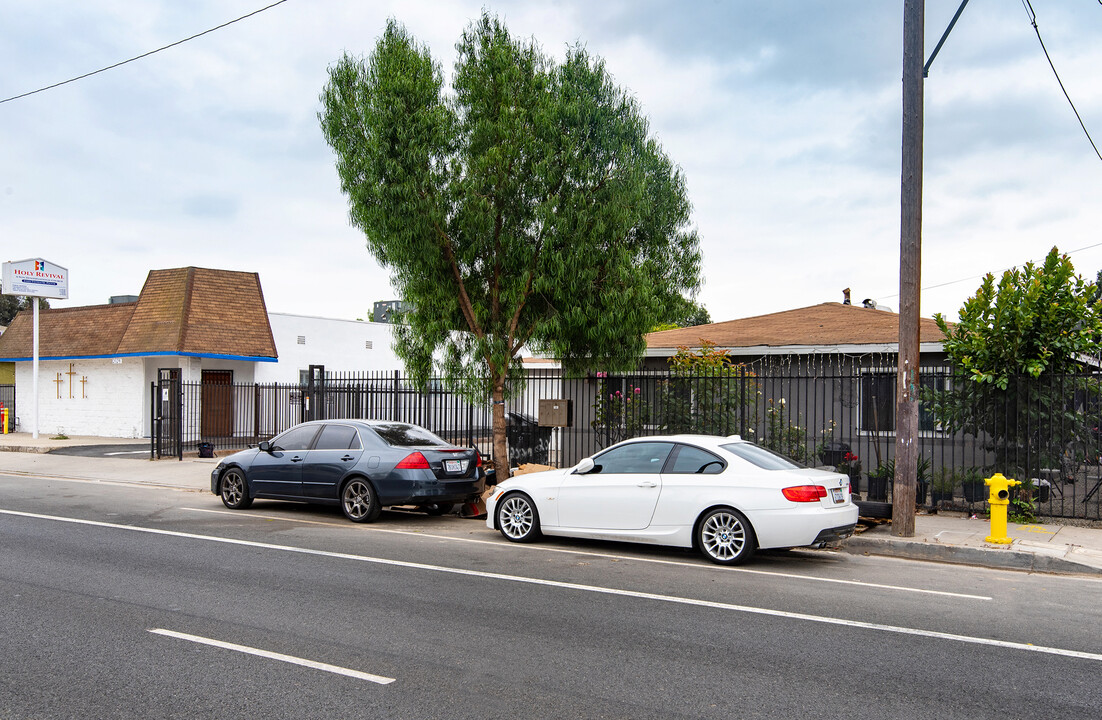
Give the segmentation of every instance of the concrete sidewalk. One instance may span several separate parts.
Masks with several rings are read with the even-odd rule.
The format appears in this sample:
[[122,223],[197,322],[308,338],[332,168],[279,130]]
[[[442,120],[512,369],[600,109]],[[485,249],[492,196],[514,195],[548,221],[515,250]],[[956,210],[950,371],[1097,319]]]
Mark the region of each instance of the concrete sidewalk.
[[[845,541],[840,548],[848,553],[893,556],[905,558],[1036,572],[1102,575],[1102,523],[1067,523],[1052,522],[1030,525],[1009,524],[1010,545],[996,545],[984,541],[991,531],[987,519],[972,519],[961,513],[942,512],[936,515],[916,515],[916,531],[913,539],[892,536],[890,524],[875,525]],[[209,493],[210,474],[219,459],[200,459],[190,452],[182,461],[171,459],[152,461],[144,458],[92,457],[50,454],[55,448],[134,444],[135,448],[149,447],[149,440],[75,437],[57,441],[44,435],[32,440],[29,433],[0,435],[0,472],[11,474],[154,485]]]

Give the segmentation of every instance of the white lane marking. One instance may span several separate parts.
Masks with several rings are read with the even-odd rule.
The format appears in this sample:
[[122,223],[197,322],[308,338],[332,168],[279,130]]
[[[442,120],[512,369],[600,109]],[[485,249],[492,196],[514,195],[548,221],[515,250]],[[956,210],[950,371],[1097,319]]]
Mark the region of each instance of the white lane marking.
[[1,514],[197,540],[383,565],[563,589],[715,609],[899,634],[923,637],[1091,660],[1102,661],[1102,654],[985,638],[837,618],[674,596],[487,572],[303,548],[134,526],[0,509]]
[[148,630],[148,632],[192,642],[230,650],[328,672],[384,685],[395,682],[394,678],[384,677],[342,667],[250,647],[158,628]]
[[137,451],[122,451],[103,453],[104,456],[111,456],[131,454],[149,454],[149,450],[141,450]]
[[[512,552],[525,551],[558,553],[684,567],[727,573],[735,572],[817,582],[856,586],[903,592],[907,592],[973,600],[992,601],[993,597],[902,586],[898,586],[860,581],[816,577],[797,574],[738,567],[719,567],[711,564],[693,563],[652,558],[530,545],[517,546],[510,543],[446,536],[420,532],[361,526],[358,530],[411,536],[485,545],[500,549],[507,549]],[[180,508],[186,511],[249,517],[270,520],[275,519],[267,515],[237,511],[199,508]],[[333,527],[335,523],[280,517],[281,520],[306,524],[315,524]]]

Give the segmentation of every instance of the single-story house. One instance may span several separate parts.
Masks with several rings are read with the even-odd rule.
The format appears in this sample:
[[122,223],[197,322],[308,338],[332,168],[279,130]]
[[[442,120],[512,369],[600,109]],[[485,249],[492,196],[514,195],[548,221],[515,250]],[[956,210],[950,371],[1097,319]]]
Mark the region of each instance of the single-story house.
[[[319,318],[268,312],[257,273],[188,267],[151,271],[139,296],[103,305],[42,310],[40,314],[39,432],[113,437],[148,437],[151,426],[153,385],[161,379],[202,385],[203,401],[196,421],[215,436],[234,410],[221,399],[233,396],[215,389],[234,383],[300,383],[311,366],[323,366],[329,371],[393,370],[402,367],[392,349],[392,328],[385,324]],[[14,362],[19,429],[30,430],[32,399],[32,312],[21,312],[0,339],[0,362]]]

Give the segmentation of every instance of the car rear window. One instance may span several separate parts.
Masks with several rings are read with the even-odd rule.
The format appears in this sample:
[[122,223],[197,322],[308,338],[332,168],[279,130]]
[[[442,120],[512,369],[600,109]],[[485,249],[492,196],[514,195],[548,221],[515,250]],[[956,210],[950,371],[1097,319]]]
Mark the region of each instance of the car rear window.
[[397,447],[416,447],[437,446],[450,447],[451,443],[447,442],[425,429],[418,426],[398,423],[387,423],[385,424],[372,424],[371,428],[389,445]]
[[773,470],[799,469],[805,467],[786,457],[752,443],[744,442],[725,444],[720,446],[725,450],[742,459],[762,469]]

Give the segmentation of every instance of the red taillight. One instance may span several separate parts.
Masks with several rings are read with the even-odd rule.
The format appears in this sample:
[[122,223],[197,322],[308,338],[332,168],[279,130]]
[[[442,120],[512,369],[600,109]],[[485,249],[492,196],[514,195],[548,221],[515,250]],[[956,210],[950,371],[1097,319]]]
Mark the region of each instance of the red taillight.
[[424,455],[418,451],[409,455],[397,464],[395,469],[430,469],[430,465]]
[[811,485],[804,485],[785,488],[782,491],[785,498],[794,502],[817,502],[827,496],[827,492],[825,486]]
[[479,452],[476,449],[476,467],[482,467],[483,465],[482,458]]

